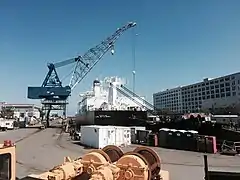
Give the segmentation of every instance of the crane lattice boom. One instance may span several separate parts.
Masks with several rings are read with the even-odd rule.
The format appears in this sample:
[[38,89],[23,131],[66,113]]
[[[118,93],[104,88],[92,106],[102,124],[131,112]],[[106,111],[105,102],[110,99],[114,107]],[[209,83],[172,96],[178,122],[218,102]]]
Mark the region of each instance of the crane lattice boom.
[[87,74],[97,63],[102,57],[106,52],[112,48],[114,48],[114,44],[118,38],[122,35],[123,32],[137,25],[135,24],[137,23],[131,22],[122,27],[117,29],[118,30],[99,44],[93,48],[89,49],[83,56],[80,56],[76,58],[76,63],[73,74],[72,75],[69,86],[73,89]]

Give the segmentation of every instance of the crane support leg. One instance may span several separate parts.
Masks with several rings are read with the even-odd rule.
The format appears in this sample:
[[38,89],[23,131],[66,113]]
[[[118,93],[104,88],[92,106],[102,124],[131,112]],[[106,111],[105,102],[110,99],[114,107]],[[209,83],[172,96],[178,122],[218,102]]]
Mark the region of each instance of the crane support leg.
[[53,101],[46,100],[42,101],[42,106],[45,113],[45,117],[46,125],[47,128],[50,127],[50,113],[52,110],[55,111],[63,111],[63,118],[65,121],[66,117],[66,107],[68,103],[66,100],[62,101],[63,100],[59,101]]
[[51,106],[50,108],[47,112],[46,119],[46,127],[49,128],[50,127],[49,116],[50,118]]

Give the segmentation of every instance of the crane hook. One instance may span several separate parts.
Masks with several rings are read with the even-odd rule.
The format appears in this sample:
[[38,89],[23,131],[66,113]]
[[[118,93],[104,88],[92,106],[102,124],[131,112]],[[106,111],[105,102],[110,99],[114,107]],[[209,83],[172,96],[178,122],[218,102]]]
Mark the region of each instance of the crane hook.
[[114,46],[112,46],[111,53],[113,56],[115,52]]

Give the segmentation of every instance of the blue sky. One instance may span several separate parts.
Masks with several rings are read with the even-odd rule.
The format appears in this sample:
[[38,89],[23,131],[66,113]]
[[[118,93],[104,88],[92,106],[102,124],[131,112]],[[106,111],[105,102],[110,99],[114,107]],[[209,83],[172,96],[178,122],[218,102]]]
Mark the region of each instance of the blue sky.
[[[151,102],[153,93],[164,89],[199,81],[206,77],[215,77],[239,71],[240,63],[239,59],[240,55],[240,0],[205,0],[199,1],[185,0],[181,1],[177,0],[139,0],[131,1],[127,0],[115,1],[110,0],[92,1],[83,0],[68,1],[60,0],[51,1],[43,0],[39,1],[25,0],[1,0],[0,5],[0,83],[0,101],[5,101],[11,103],[34,103],[38,101],[27,100],[27,86],[40,86],[48,70],[47,62],[58,62],[84,53],[112,33],[119,27],[130,21],[136,21],[138,25],[135,31],[138,35],[136,41],[136,92],[147,97]],[[123,35],[116,44],[116,52],[114,56],[106,55],[78,86],[74,90],[70,99],[70,104],[68,110],[71,114],[76,111],[76,103],[79,99],[78,94],[91,88],[92,82],[95,78],[117,75],[128,79],[131,89],[133,64],[132,51],[132,44],[133,34],[130,30]],[[60,78],[69,73],[71,67],[59,69]]]

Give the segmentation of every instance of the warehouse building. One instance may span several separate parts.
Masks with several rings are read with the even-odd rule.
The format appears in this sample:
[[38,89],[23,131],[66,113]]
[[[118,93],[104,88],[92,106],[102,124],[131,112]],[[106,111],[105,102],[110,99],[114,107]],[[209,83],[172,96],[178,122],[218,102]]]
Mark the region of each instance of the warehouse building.
[[0,102],[0,110],[1,112],[2,108],[6,103],[7,102]]
[[201,82],[172,89],[168,89],[164,91],[153,94],[153,98],[154,106],[158,109],[167,109],[174,112],[186,113],[187,112],[196,112],[202,109],[209,109],[222,107],[235,106],[240,106],[240,72],[212,79],[206,78]]
[[14,118],[19,119],[17,118],[33,117],[38,118],[36,119],[40,118],[40,108],[37,106],[33,104],[10,104],[6,103],[1,107],[3,107],[13,110],[14,114]]

